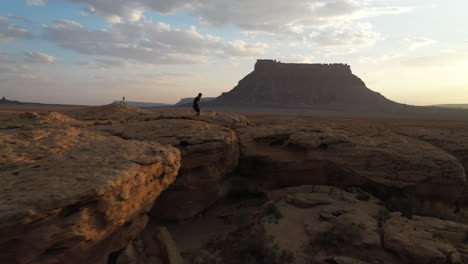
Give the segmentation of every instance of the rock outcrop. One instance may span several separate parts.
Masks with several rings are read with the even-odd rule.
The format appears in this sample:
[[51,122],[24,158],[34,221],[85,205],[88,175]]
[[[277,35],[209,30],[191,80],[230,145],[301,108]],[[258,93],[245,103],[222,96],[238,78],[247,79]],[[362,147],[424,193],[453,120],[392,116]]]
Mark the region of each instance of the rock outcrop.
[[422,198],[452,202],[460,198],[463,194],[465,183],[465,175],[464,170],[459,161],[446,152],[422,141],[394,133],[387,129],[380,127],[360,127],[351,125],[317,124],[296,124],[292,122],[286,127],[282,125],[269,125],[259,126],[237,130],[241,145],[241,151],[242,155],[239,170],[246,177],[257,177],[285,185],[323,184],[337,186],[353,186],[374,187],[383,186],[383,190],[412,188],[417,196]]
[[[405,264],[409,263],[420,264],[461,264],[467,261],[466,233],[468,226],[461,223],[426,217],[414,216],[410,219],[401,216],[401,212],[389,212],[383,205],[382,201],[359,188],[340,189],[335,187],[314,185],[292,187],[268,191],[264,200],[259,199],[247,200],[234,206],[239,209],[233,210],[232,203],[219,204],[201,220],[195,220],[192,228],[198,229],[194,233],[209,233],[209,229],[230,230],[214,224],[214,218],[223,218],[233,230],[226,233],[213,234],[209,243],[190,243],[198,246],[182,253],[188,263],[248,263],[249,259],[252,263],[297,264],[321,263],[358,264],[383,263],[388,264]],[[185,237],[179,233],[178,239],[181,243],[185,242]],[[209,221],[212,225],[203,226],[200,221]],[[191,224],[182,224],[185,233],[190,232],[186,227]],[[178,230],[175,225],[171,230]],[[199,237],[200,241],[208,239]]]
[[147,213],[153,205],[155,200],[176,178],[180,165],[180,152],[174,148],[156,143],[126,140],[67,124],[78,122],[55,113],[44,116],[34,113],[29,113],[20,116],[18,120],[9,120],[21,125],[14,127],[5,127],[0,130],[0,201],[0,263],[106,263],[111,253],[122,248],[142,231],[148,219]]
[[157,120],[120,125],[95,127],[95,129],[127,139],[159,143],[174,146],[182,152],[182,165],[176,181],[157,201],[154,211],[157,216],[167,219],[182,219],[191,217],[205,209],[223,195],[222,190],[218,185],[224,176],[237,167],[239,156],[238,139],[233,131],[222,126],[189,120],[177,119],[161,119]]

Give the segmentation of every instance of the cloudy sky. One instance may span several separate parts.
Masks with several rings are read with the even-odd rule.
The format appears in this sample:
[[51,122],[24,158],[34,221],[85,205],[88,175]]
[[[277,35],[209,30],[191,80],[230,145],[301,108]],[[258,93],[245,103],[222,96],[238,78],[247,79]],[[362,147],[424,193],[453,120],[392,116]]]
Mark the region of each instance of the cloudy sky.
[[327,63],[340,62],[350,64],[354,73],[363,79],[368,87],[398,102],[419,105],[446,103],[468,103],[468,5],[467,0],[215,0],[1,0],[0,11],[0,96],[23,101],[95,105],[108,103],[124,96],[133,101],[175,103],[182,97],[191,97],[202,91],[205,96],[216,96],[233,88],[241,78],[252,71],[257,58],[268,58],[287,62],[310,63]]

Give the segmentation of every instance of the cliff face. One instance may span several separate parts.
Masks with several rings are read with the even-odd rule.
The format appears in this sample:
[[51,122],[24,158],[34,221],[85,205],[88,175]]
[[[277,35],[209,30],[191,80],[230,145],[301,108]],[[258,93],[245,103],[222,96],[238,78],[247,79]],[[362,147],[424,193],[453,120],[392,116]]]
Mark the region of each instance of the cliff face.
[[387,99],[380,94],[369,90],[363,81],[352,73],[349,65],[343,64],[289,64],[268,60],[258,60],[255,66],[255,70],[240,81],[234,89],[221,95],[214,104],[218,106],[247,107],[304,107],[338,109],[375,109],[389,107],[397,104]]

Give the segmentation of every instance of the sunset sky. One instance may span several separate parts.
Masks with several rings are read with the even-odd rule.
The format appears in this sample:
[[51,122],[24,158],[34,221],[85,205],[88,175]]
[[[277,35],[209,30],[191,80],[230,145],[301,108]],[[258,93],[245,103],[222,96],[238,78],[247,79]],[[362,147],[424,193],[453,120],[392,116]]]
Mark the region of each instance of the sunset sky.
[[130,101],[174,103],[183,97],[192,97],[201,91],[206,96],[217,96],[232,89],[240,79],[253,70],[255,61],[260,58],[302,63],[349,63],[354,73],[364,80],[369,88],[397,102],[418,105],[454,103],[468,103],[468,0],[462,0],[192,0],[1,0],[0,11],[0,95],[13,100],[56,103],[97,105],[109,103],[124,96]]

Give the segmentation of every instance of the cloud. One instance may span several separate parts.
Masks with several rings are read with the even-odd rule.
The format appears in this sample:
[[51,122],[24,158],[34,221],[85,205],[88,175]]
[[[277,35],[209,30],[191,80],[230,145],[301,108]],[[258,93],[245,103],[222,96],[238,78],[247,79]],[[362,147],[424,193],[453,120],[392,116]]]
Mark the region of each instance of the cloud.
[[84,65],[91,69],[101,69],[121,68],[125,68],[133,66],[125,60],[115,59],[96,59],[90,62],[78,64],[80,65]]
[[46,5],[46,1],[44,0],[28,0],[26,1],[28,5],[39,6],[44,6]]
[[399,14],[410,11],[411,7],[401,6],[382,5],[382,1],[370,0],[365,1],[351,0],[291,0],[287,1],[279,0],[238,0],[234,1],[230,0],[112,0],[66,0],[70,2],[86,4],[85,12],[99,16],[112,23],[120,23],[126,20],[133,21],[140,21],[143,17],[144,10],[148,9],[160,13],[166,13],[186,12],[196,17],[204,23],[215,26],[236,25],[243,31],[277,33],[301,33],[308,29],[335,25],[374,16]]
[[20,38],[31,38],[32,34],[26,29],[20,26],[10,23],[10,21],[8,17],[4,17],[0,16],[0,42],[9,42],[15,39]]
[[109,29],[89,31],[77,22],[65,20],[52,22],[53,24],[44,28],[44,38],[62,47],[82,54],[99,55],[151,64],[179,64],[202,63],[215,56],[226,57],[245,57],[263,55],[266,45],[259,43],[247,43],[243,41],[228,42],[218,37],[206,34],[202,34],[193,26],[188,29],[178,29],[164,23],[154,23],[149,21],[137,22],[126,22],[110,25]]
[[314,61],[314,57],[312,56],[294,55],[295,56],[284,57],[279,59],[279,61],[287,63],[311,63]]
[[395,54],[389,54],[373,56],[368,56],[359,58],[359,62],[365,64],[376,64],[376,65],[395,60],[402,57],[402,56],[403,55],[394,53]]
[[441,51],[437,54],[432,55],[428,56],[423,56],[410,58],[402,62],[403,66],[416,67],[429,67],[434,68],[466,62],[468,59],[468,50],[467,48],[461,49],[454,51],[453,50],[448,52],[444,51]]
[[436,41],[432,39],[428,38],[405,38],[404,41],[408,46],[408,49],[411,51],[417,50],[417,49],[434,44]]
[[15,59],[9,54],[4,52],[0,52],[0,65],[3,64],[10,64],[15,62]]
[[0,52],[0,80],[11,79],[21,80],[24,79],[33,79],[37,77],[33,72],[27,65],[19,64],[14,56],[4,52]]
[[316,44],[325,50],[328,55],[335,54],[347,54],[355,52],[360,49],[374,45],[379,40],[383,39],[380,33],[373,31],[371,24],[361,23],[360,24],[348,25],[336,30],[330,31],[323,30],[314,32],[304,39],[307,42],[311,42]]
[[25,52],[24,55],[24,61],[28,63],[50,64],[54,63],[56,61],[56,57],[48,55],[43,53],[35,52]]

